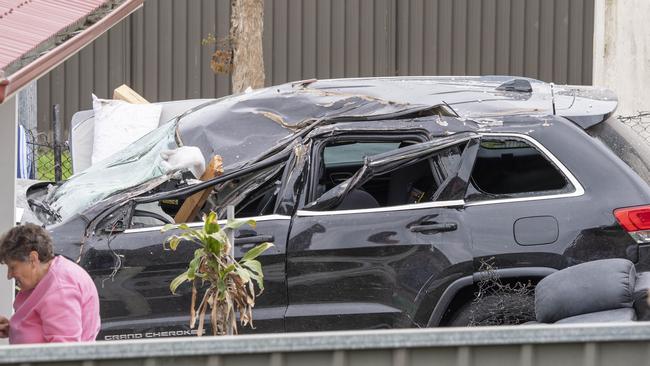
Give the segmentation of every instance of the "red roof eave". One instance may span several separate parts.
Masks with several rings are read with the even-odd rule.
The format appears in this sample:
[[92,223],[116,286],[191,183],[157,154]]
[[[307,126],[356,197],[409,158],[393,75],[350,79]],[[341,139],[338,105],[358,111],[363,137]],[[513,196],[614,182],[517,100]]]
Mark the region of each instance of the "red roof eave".
[[37,79],[51,70],[79,51],[85,46],[93,41],[106,31],[143,5],[144,0],[127,0],[107,15],[91,26],[85,29],[80,33],[66,41],[4,79],[0,78],[0,103],[2,103],[22,88],[32,81]]

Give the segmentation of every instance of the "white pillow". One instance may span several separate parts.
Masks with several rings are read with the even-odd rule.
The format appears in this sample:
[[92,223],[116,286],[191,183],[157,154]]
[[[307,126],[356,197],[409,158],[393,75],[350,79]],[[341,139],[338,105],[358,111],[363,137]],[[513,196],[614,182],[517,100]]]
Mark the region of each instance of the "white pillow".
[[118,100],[109,100],[99,99],[93,93],[94,126],[94,130],[92,160],[92,165],[103,160],[126,147],[149,132],[158,127],[162,109],[162,105],[150,104],[133,104]]

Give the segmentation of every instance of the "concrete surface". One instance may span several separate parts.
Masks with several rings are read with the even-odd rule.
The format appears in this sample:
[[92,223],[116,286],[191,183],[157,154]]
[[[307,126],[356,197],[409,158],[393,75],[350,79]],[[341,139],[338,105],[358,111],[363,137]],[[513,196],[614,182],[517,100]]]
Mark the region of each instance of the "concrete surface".
[[650,83],[650,0],[595,0],[594,58],[593,85],[608,87],[617,93],[619,100],[619,106],[617,114],[625,116],[636,115],[640,111],[650,111],[650,99],[647,94]]

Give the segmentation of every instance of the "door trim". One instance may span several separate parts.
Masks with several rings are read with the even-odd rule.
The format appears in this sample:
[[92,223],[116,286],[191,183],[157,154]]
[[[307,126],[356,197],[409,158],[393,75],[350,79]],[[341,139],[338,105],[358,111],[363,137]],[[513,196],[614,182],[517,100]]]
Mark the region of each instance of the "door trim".
[[[239,221],[244,221],[253,220],[257,222],[269,221],[276,220],[291,220],[290,216],[274,214],[272,215],[267,215],[263,216],[251,217],[235,218]],[[125,234],[134,233],[138,233],[154,231],[159,231],[165,226],[155,226],[151,227],[132,229],[128,229],[123,232]],[[199,227],[205,224],[202,222],[194,222],[190,223],[185,223],[190,227]],[[227,222],[227,220],[218,220],[219,225],[225,225]],[[179,224],[173,224],[176,225],[181,225]]]
[[493,199],[479,201],[467,202],[466,207],[486,205],[519,202],[523,202],[543,200],[562,198],[577,197],[581,196],[585,194],[585,190],[578,180],[564,164],[539,142],[530,136],[516,133],[480,133],[481,136],[492,137],[512,137],[521,139],[526,141],[533,145],[537,149],[564,174],[565,178],[575,187],[573,192],[554,194],[511,198]]
[[465,204],[464,200],[454,200],[452,201],[443,201],[419,203],[384,207],[360,209],[333,211],[321,211],[299,210],[295,213],[297,217],[328,216],[355,214],[368,213],[387,212],[433,208],[440,208],[445,207],[452,208],[463,207]]

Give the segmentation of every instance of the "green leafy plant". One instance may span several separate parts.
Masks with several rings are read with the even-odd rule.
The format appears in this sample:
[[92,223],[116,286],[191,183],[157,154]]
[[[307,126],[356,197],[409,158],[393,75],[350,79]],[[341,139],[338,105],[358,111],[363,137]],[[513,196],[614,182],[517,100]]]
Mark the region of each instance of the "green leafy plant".
[[[237,334],[236,310],[239,314],[242,326],[253,325],[252,311],[256,297],[264,290],[262,264],[255,258],[274,245],[270,243],[263,243],[251,249],[238,261],[231,255],[231,245],[226,232],[217,221],[216,213],[211,212],[203,217],[204,223],[202,228],[193,229],[186,224],[171,224],[163,226],[162,232],[178,228],[182,233],[168,237],[165,242],[171,250],[176,250],[182,241],[194,242],[200,246],[194,253],[194,257],[189,263],[187,270],[175,278],[170,285],[171,292],[175,293],[178,287],[185,282],[190,282],[192,286],[190,317],[190,327],[194,329],[198,317],[198,337],[203,334],[206,311],[211,308],[210,318],[213,335],[226,335]],[[254,220],[245,221],[229,220],[224,227],[233,230],[247,224],[254,228],[256,224]],[[198,290],[206,283],[207,287],[197,308]],[[261,291],[256,295],[254,283]]]

